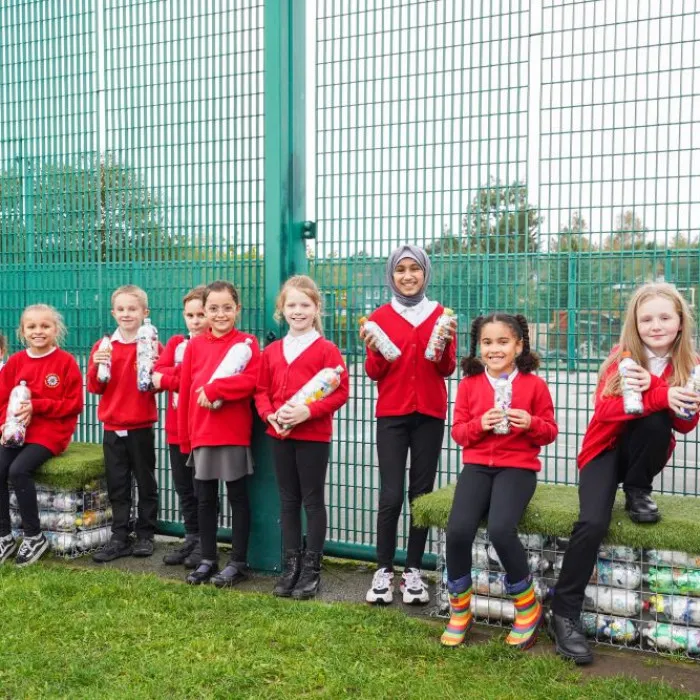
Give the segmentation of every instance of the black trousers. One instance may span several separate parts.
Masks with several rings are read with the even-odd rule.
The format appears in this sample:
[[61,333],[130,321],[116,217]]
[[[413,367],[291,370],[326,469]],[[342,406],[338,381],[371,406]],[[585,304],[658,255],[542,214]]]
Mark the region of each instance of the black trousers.
[[526,469],[505,467],[497,468],[471,464],[465,464],[456,486],[454,499],[447,526],[446,538],[448,578],[453,582],[471,574],[472,564],[472,544],[481,521],[488,515],[488,535],[507,573],[508,582],[512,584],[520,582],[529,575],[527,554],[518,537],[517,526],[535,491],[537,481],[536,472]]
[[139,539],[152,539],[156,528],[158,509],[158,490],[155,474],[155,449],[153,428],[144,428],[128,431],[127,436],[121,437],[113,431],[104,430],[103,447],[107,480],[108,494],[113,513],[112,533],[115,539],[125,541],[129,535],[132,500],[132,474],[136,481],[138,492],[136,534]]
[[195,535],[199,533],[198,518],[198,506],[194,483],[194,469],[186,465],[190,454],[182,453],[178,446],[171,444],[169,448],[170,463],[174,486],[180,501],[180,508],[184,522],[185,531],[187,535]]
[[0,536],[6,536],[11,533],[10,498],[8,480],[12,482],[15,491],[22,520],[24,535],[30,537],[38,535],[41,531],[35,484],[33,476],[39,467],[52,456],[52,452],[47,448],[38,444],[25,444],[22,448],[16,449],[0,447]]
[[[410,450],[408,499],[410,504],[416,498],[433,490],[444,433],[444,420],[417,413],[407,415],[377,418],[377,447],[380,478],[380,490],[377,520],[377,565],[392,570],[396,547],[398,524],[405,497],[405,482],[407,457]],[[428,528],[417,528],[411,520],[408,542],[406,568],[420,568],[428,534]]]
[[651,491],[653,479],[663,468],[666,462],[671,438],[672,420],[670,412],[662,411],[629,422],[616,447],[604,452],[586,464],[579,474],[579,515],[565,553],[551,608],[556,614],[574,619],[578,618],[581,612],[585,588],[588,584],[596,562],[598,549],[608,530],[618,484],[623,483],[623,488],[638,488]]
[[306,549],[313,552],[322,552],[326,536],[327,522],[327,514],[324,495],[325,483],[330,451],[330,443],[291,439],[281,440],[272,438],[276,474],[280,497],[283,546],[285,550],[300,549],[302,544],[301,506],[305,509],[307,524]]
[[[219,507],[218,496],[219,480],[203,480],[195,479],[195,486],[198,504],[198,511],[199,529],[202,552],[202,558],[214,561],[218,559],[217,548],[217,538]],[[247,486],[247,475],[234,481],[226,481],[227,494],[232,514],[232,547],[230,560],[236,562],[243,563],[247,562],[247,555],[250,525],[250,511]]]

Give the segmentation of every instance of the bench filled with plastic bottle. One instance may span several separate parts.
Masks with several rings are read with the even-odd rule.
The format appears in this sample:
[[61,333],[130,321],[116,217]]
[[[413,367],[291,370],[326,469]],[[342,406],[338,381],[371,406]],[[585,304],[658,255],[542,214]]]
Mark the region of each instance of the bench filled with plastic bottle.
[[[109,541],[111,533],[112,512],[107,499],[106,484],[102,481],[98,481],[80,490],[55,489],[37,484],[37,497],[41,528],[49,541],[50,548],[56,555],[73,558],[94,551]],[[11,491],[10,498],[12,530],[15,537],[22,537],[21,520],[14,491]]]
[[[675,653],[700,661],[700,498],[660,495],[656,497],[662,516],[661,521],[653,526],[631,523],[624,510],[624,497],[618,495],[606,540],[599,550],[597,564],[586,589],[582,622],[586,634],[596,642],[660,653]],[[526,549],[537,595],[546,607],[555,587],[570,534],[578,514],[578,490],[574,487],[540,483],[518,527],[520,539]],[[510,626],[514,618],[513,604],[505,589],[505,574],[484,526],[478,533],[472,548],[473,610],[477,620],[489,624]],[[413,501],[412,515],[417,525],[438,527],[438,559],[437,614],[449,616],[445,560],[445,530],[454,494],[453,486],[448,486]]]

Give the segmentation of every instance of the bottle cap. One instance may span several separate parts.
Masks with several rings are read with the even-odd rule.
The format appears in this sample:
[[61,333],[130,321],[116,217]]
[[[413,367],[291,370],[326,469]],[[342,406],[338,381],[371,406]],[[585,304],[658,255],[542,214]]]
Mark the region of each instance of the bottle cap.
[[359,325],[362,325],[367,322],[368,318],[366,316],[362,316],[359,320]]
[[445,315],[452,316],[454,315],[454,311],[450,308],[444,308],[444,310],[443,312]]
[[503,373],[501,374],[500,374],[499,378],[504,379],[508,379],[509,375],[507,373]]

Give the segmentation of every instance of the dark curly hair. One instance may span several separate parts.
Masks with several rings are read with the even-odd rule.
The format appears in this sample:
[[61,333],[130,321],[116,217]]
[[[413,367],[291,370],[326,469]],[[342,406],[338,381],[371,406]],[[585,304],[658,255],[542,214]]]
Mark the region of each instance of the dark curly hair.
[[465,376],[473,376],[485,372],[485,367],[477,355],[478,346],[480,341],[480,334],[484,324],[499,322],[506,324],[513,332],[515,337],[523,343],[522,353],[515,358],[515,365],[520,372],[529,373],[537,369],[540,362],[538,355],[531,350],[530,346],[529,329],[527,319],[521,314],[514,315],[500,312],[496,312],[483,316],[479,316],[474,319],[471,326],[469,354],[462,359],[461,367]]

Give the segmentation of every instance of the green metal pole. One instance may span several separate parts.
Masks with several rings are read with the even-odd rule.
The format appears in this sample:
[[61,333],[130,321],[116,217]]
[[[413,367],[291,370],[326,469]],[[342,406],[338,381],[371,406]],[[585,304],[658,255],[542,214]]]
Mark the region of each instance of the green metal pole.
[[576,365],[578,358],[576,342],[577,336],[576,332],[577,326],[577,275],[576,254],[573,250],[568,252],[567,318],[567,369],[572,372],[576,370]]
[[[289,275],[306,271],[305,245],[303,240],[305,212],[304,183],[304,127],[305,123],[304,56],[305,0],[267,0],[264,11],[265,71],[264,106],[265,156],[264,311],[264,336],[267,343],[281,336],[282,328],[273,318],[275,300],[282,283]],[[281,543],[279,499],[269,438],[264,435],[264,426],[257,421],[253,438],[255,473],[250,482],[251,530],[250,564],[254,569],[279,570],[281,559]]]
[[29,269],[33,268],[35,260],[35,229],[34,206],[34,176],[30,159],[23,159],[22,166],[24,172],[22,180],[23,186],[23,213],[25,229],[26,243],[26,264]]

